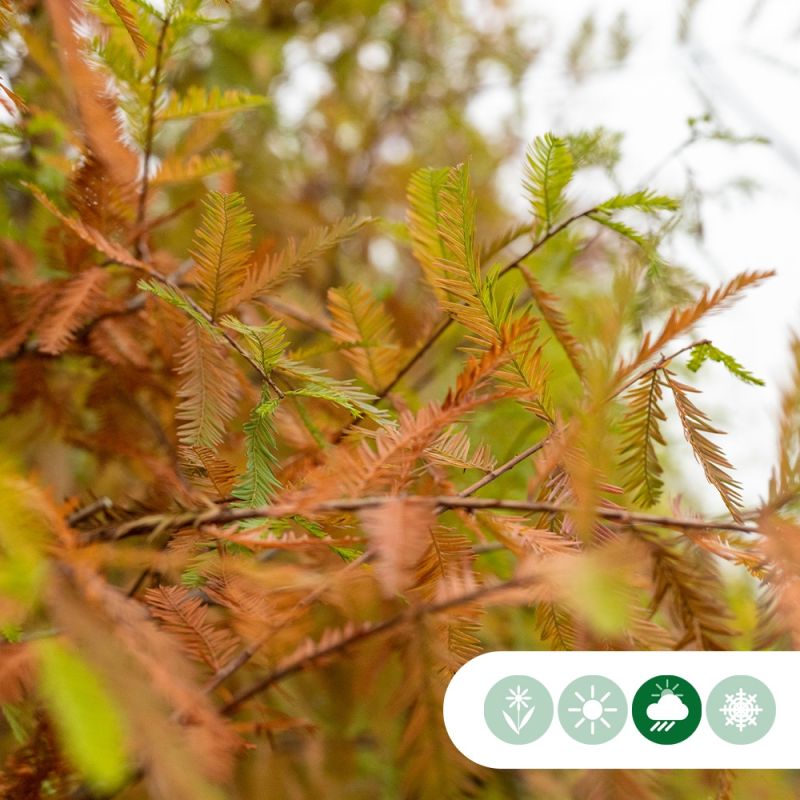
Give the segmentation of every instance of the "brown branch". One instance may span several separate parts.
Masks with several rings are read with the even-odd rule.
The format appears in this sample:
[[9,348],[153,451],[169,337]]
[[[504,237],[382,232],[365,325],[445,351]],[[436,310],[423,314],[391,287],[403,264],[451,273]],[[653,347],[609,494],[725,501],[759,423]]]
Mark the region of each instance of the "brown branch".
[[[220,668],[205,688],[208,692],[212,691],[252,658],[260,648],[270,637],[276,629],[290,622],[297,612],[308,606],[317,599],[327,590],[329,581],[327,581],[307,595],[292,609],[278,621],[273,621],[259,638],[250,644],[227,664]],[[459,497],[467,497],[517,465],[532,455],[545,445],[545,439],[522,452],[504,464],[494,469],[478,481],[460,492]],[[366,563],[372,558],[372,553],[367,551],[348,565],[343,571],[335,573],[337,578],[361,564]]]
[[663,368],[678,356],[687,351],[704,344],[711,344],[710,340],[706,339],[702,339],[691,343],[681,348],[670,355],[666,356],[662,355],[657,362],[641,371],[613,392],[607,399],[610,400],[622,394],[628,389],[640,381],[649,374]]
[[469,497],[479,490],[510,470],[543,448],[550,437],[548,437],[527,448],[504,463],[496,467],[468,487],[459,492],[459,497]]
[[[453,323],[454,319],[445,315],[430,335],[398,371],[388,384],[376,393],[377,402],[382,401],[428,352]],[[596,212],[597,206],[579,213],[575,214],[549,231],[542,237],[534,242],[532,246],[501,269],[498,276],[501,277],[519,266],[525,260],[573,223]],[[341,428],[333,437],[333,443],[338,443],[353,424],[352,420]]]
[[83,507],[78,509],[67,516],[66,520],[69,525],[73,525],[93,516],[98,512],[104,510],[109,510],[114,506],[113,501],[108,497],[104,496]]
[[383,400],[405,376],[431,348],[452,324],[454,318],[448,317],[443,318],[426,340],[415,352],[407,362],[401,367],[392,380],[381,389],[377,394],[378,401]]
[[[398,497],[393,495],[335,499],[306,506],[288,503],[248,508],[231,508],[189,511],[174,515],[162,514],[144,516],[111,528],[102,528],[88,533],[84,539],[83,544],[106,540],[112,541],[144,533],[215,524],[221,525],[248,519],[278,519],[299,514],[318,515],[335,512],[351,512],[382,505]],[[532,513],[575,513],[580,510],[577,506],[557,503],[493,498],[477,498],[460,495],[428,496],[406,496],[406,501],[433,504],[441,511],[458,508],[480,510],[494,509]],[[758,533],[758,527],[735,522],[654,515],[617,508],[596,507],[591,511],[597,517],[624,525],[637,523],[682,529],[728,530],[749,533]]]
[[262,634],[219,669],[203,689],[207,694],[215,689],[251,659],[265,642],[274,635],[275,631],[290,623],[299,612],[310,605],[329,589],[332,581],[348,574],[362,564],[370,560],[373,556],[369,550],[350,562],[342,569],[330,576],[285,613],[271,620]]
[[319,331],[326,334],[331,334],[331,326],[328,318],[323,315],[316,315],[308,312],[301,308],[274,297],[269,297],[263,296],[259,298],[258,302],[264,305],[275,314],[295,320],[308,327]]
[[[439,323],[431,334],[400,369],[393,379],[377,393],[378,400],[384,399],[400,381],[432,347],[450,326],[453,322],[453,318],[448,316]],[[525,260],[573,223],[596,212],[598,207],[593,207],[570,217],[534,242],[530,248],[510,262],[500,270],[499,277],[503,276],[520,265]]]
[[516,577],[497,585],[482,586],[467,593],[432,603],[415,607],[397,615],[376,623],[367,623],[348,635],[308,654],[302,654],[289,660],[248,687],[243,689],[221,708],[221,714],[231,715],[246,701],[278,682],[319,660],[341,652],[358,643],[398,627],[421,617],[439,613],[486,598],[492,595],[534,584],[539,578],[532,576]]

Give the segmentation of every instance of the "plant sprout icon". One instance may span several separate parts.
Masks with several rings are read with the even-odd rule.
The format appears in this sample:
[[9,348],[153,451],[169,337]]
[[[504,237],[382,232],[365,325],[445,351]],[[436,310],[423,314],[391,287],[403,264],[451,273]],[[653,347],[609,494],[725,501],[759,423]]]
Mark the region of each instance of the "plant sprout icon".
[[649,704],[646,711],[648,719],[655,721],[650,728],[650,732],[666,732],[672,729],[678,721],[686,720],[690,710],[682,701],[683,694],[676,693],[680,683],[675,683],[673,687],[669,687],[669,680],[667,679],[663,688],[660,684],[655,684],[659,691],[650,696],[657,698],[657,702]]
[[[510,689],[510,694],[505,698],[509,703],[509,707],[512,711],[516,708],[516,723],[506,710],[502,712],[506,722],[513,732],[518,735],[533,716],[535,706],[528,707],[529,701],[533,699],[528,695],[528,688],[524,689],[518,684],[516,689]],[[528,709],[521,719],[522,708]]]
[[590,733],[594,737],[597,722],[601,723],[606,728],[610,730],[611,726],[605,718],[605,714],[610,713],[618,712],[619,709],[615,707],[606,707],[605,702],[611,694],[609,690],[600,699],[595,698],[596,690],[595,684],[590,684],[589,698],[586,698],[577,691],[573,691],[575,695],[580,702],[582,706],[568,708],[567,711],[581,714],[573,728],[578,729],[588,721],[590,725]]

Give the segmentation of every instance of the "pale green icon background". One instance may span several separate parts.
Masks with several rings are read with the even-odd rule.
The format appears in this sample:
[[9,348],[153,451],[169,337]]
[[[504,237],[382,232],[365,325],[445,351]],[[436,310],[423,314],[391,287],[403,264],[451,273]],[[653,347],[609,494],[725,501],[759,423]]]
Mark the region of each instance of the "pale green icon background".
[[706,714],[709,724],[714,732],[725,741],[736,744],[748,744],[758,741],[771,729],[776,716],[776,706],[774,697],[768,687],[761,681],[750,676],[738,675],[727,678],[719,683],[711,692],[706,703]]
[[600,744],[610,741],[621,731],[627,718],[627,702],[621,689],[612,681],[602,676],[590,675],[576,679],[567,686],[559,699],[558,714],[561,725],[571,738],[585,744]]
[[553,718],[553,702],[547,690],[540,682],[529,676],[521,675],[513,675],[505,678],[495,684],[487,694],[484,704],[484,717],[487,725],[494,735],[503,741],[513,744],[529,744],[545,734]]

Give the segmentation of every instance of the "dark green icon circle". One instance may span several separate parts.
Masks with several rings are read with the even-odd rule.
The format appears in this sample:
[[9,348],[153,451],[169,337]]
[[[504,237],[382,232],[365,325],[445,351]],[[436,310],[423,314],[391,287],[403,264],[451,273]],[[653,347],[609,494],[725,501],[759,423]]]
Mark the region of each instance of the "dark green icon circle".
[[623,729],[627,716],[628,706],[624,693],[617,684],[605,677],[596,675],[587,675],[572,681],[563,692],[560,698],[558,708],[559,719],[563,728],[571,738],[584,744],[602,744],[614,738]]
[[729,677],[717,684],[711,692],[706,704],[706,715],[710,726],[716,735],[728,742],[735,744],[750,744],[762,738],[771,728],[776,716],[776,703],[771,691],[763,682],[750,676],[738,675]]
[[641,685],[634,697],[632,705],[632,718],[640,733],[654,743],[665,745],[676,744],[685,740],[694,733],[698,726],[702,715],[702,705],[699,695],[693,686],[683,678],[675,675],[661,675],[650,679]]
[[549,727],[553,717],[553,702],[546,688],[540,682],[529,676],[523,675],[511,675],[497,682],[488,692],[484,704],[484,717],[488,727],[496,737],[509,744],[529,744],[542,736]]

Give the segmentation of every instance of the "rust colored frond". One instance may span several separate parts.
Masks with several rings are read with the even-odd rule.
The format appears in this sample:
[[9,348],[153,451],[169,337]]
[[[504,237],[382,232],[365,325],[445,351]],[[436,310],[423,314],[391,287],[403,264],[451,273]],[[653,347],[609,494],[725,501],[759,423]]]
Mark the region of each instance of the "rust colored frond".
[[550,602],[542,602],[536,605],[535,616],[535,623],[540,637],[555,650],[566,651],[574,650],[577,636],[575,626],[571,616],[565,608]]
[[387,384],[398,371],[403,353],[394,332],[392,321],[380,303],[364,288],[354,283],[340,289],[329,289],[328,294],[328,304],[332,319],[331,331],[334,339],[344,346],[343,353],[353,366],[358,376],[373,388],[379,388]]
[[493,515],[487,519],[489,528],[498,541],[520,557],[530,557],[539,558],[574,553],[580,545],[574,538],[557,533],[550,530],[536,527],[517,517],[506,517],[498,515]]
[[31,184],[23,184],[33,193],[37,200],[83,241],[113,261],[127,266],[136,267],[148,271],[147,265],[137,259],[123,246],[110,240],[99,231],[78,218],[62,213],[39,188]]
[[788,382],[781,394],[778,443],[779,447],[778,462],[771,478],[769,488],[769,498],[770,504],[778,507],[794,496],[800,486],[800,337],[793,335],[790,344],[790,366]]
[[737,298],[741,293],[774,275],[773,270],[763,272],[743,272],[712,292],[707,288],[694,303],[686,308],[673,310],[661,330],[655,337],[650,333],[646,334],[635,356],[620,366],[617,373],[618,380],[622,380],[634,370],[644,364],[672,340],[691,329],[694,325],[711,312],[719,310]]
[[24,112],[28,110],[27,106],[20,96],[14,92],[2,81],[0,81],[0,105],[6,110],[9,115],[13,115],[18,112]]
[[82,134],[89,143],[93,152],[102,160],[119,185],[126,186],[135,180],[138,165],[135,154],[123,143],[119,125],[115,112],[116,105],[111,97],[101,70],[93,68],[88,62],[79,39],[79,5],[61,0],[47,0],[46,7],[52,21],[58,52],[63,61],[64,68],[64,80],[70,83],[79,112]]
[[63,352],[72,342],[80,329],[103,298],[103,289],[107,281],[107,272],[99,267],[90,267],[82,273],[64,284],[56,296],[50,311],[44,318],[38,328],[38,347],[43,353],[57,354]]
[[663,381],[658,370],[654,370],[644,377],[627,395],[628,410],[622,424],[623,439],[621,449],[621,467],[624,473],[625,488],[630,492],[636,502],[645,507],[652,506],[658,502],[663,487],[662,470],[656,455],[655,444],[666,446],[659,425],[666,417],[660,405],[663,395]]
[[180,402],[177,411],[177,417],[180,422],[179,435],[182,443],[188,446],[215,448],[224,438],[226,424],[234,415],[239,394],[237,382],[228,366],[224,348],[212,339],[208,333],[196,325],[189,323],[186,329],[182,346],[178,354],[178,371],[182,379],[178,394]]
[[134,14],[127,5],[125,0],[109,0],[110,4],[118,16],[120,20],[130,36],[139,55],[144,56],[147,51],[147,43],[140,30]]
[[496,463],[488,445],[484,444],[473,449],[467,432],[462,429],[453,429],[443,433],[425,452],[425,457],[432,463],[463,469],[479,469],[485,471],[491,471]]
[[48,285],[41,288],[36,287],[29,291],[16,290],[11,287],[3,286],[3,291],[0,296],[5,319],[3,321],[4,329],[0,337],[0,358],[6,358],[20,349],[25,343],[29,335],[36,327],[53,301],[58,292]]
[[204,199],[204,212],[201,224],[195,233],[191,254],[197,265],[197,279],[201,297],[201,304],[214,320],[234,306],[252,256],[250,242],[253,217],[245,206],[243,197],[237,193],[229,194],[212,192]]
[[552,415],[547,387],[550,370],[542,361],[542,344],[539,339],[539,321],[530,315],[526,314],[516,320],[510,321],[501,327],[501,340],[508,349],[509,360],[498,368],[498,379],[513,390],[518,401],[523,406],[545,422],[552,423]]
[[131,323],[127,320],[109,317],[92,326],[89,335],[89,342],[93,351],[99,356],[114,366],[131,366],[141,369],[146,369],[149,361],[136,330],[136,317]]
[[659,800],[664,796],[657,773],[645,770],[588,770],[578,783],[575,796],[587,800],[617,800],[622,797],[628,800]]
[[336,628],[332,627],[325,628],[317,639],[308,637],[291,653],[278,664],[277,672],[296,669],[296,665],[303,665],[313,663],[323,663],[328,659],[345,649],[362,635],[368,634],[373,630],[373,626],[368,623],[359,624],[349,623],[341,627]]
[[458,421],[485,401],[468,393],[442,406],[432,403],[422,408],[415,414],[409,411],[402,411],[397,425],[382,428],[373,435],[373,442],[365,440],[355,445],[345,440],[332,451],[325,462],[308,473],[302,488],[289,493],[287,497],[275,499],[303,503],[313,497],[360,496],[366,493],[389,489],[395,494],[412,479],[417,461],[440,435],[442,430]]
[[239,639],[228,630],[213,624],[208,619],[208,608],[199,597],[193,596],[187,588],[179,586],[160,586],[146,592],[146,599],[154,617],[159,620],[164,630],[178,639],[184,651],[194,659],[203,663],[215,671],[221,668],[232,656],[239,646]]
[[353,216],[344,218],[331,226],[318,228],[311,231],[298,243],[291,239],[282,251],[268,254],[250,270],[238,296],[239,303],[273,291],[290,280],[300,275],[325,254],[353,235],[370,222],[371,218],[360,218]]
[[694,405],[687,395],[700,391],[678,381],[672,372],[664,370],[665,380],[673,394],[686,438],[703,469],[707,479],[717,490],[733,518],[738,521],[741,519],[741,504],[740,485],[725,471],[732,467],[717,444],[708,439],[704,434],[720,434],[725,433],[711,426],[708,416]]
[[430,530],[435,521],[432,504],[413,502],[399,498],[396,500],[377,507],[362,510],[359,516],[363,526],[377,555],[376,575],[385,593],[390,596],[402,591],[413,584],[417,565],[430,544],[431,538]]
[[687,547],[683,541],[676,537],[667,538],[642,532],[641,536],[650,548],[653,561],[654,588],[651,608],[655,613],[666,599],[668,614],[671,620],[680,629],[683,644],[694,642],[701,650],[728,650],[730,638],[736,633],[730,625],[731,616],[721,599],[722,586],[720,576],[715,563],[707,553]]
[[220,498],[224,498],[230,494],[237,477],[237,470],[233,465],[213,452],[210,448],[198,446],[192,449],[204,471],[206,476],[213,486]]
[[28,645],[23,643],[0,645],[0,703],[19,703],[28,693],[33,683],[35,662],[32,651]]
[[[443,403],[443,408],[457,405],[476,394],[480,389],[484,387],[492,376],[496,374],[507,383],[517,383],[513,377],[509,377],[503,370],[513,358],[512,346],[527,348],[531,341],[530,336],[535,336],[530,326],[520,322],[502,326],[500,338],[492,343],[489,348],[478,355],[471,355],[457,377],[455,387],[450,388]],[[519,394],[523,397],[527,396],[529,388],[524,381],[523,386],[518,386]]]
[[767,578],[768,593],[766,599],[765,617],[774,623],[759,629],[762,639],[767,639],[764,635],[768,629],[775,639],[787,632],[795,646],[800,642],[800,526],[776,514],[764,513],[759,520],[759,527],[763,535],[760,548],[769,561],[770,569]]
[[519,269],[539,310],[559,343],[568,357],[571,364],[579,376],[583,374],[582,360],[582,347],[571,331],[569,323],[560,308],[559,298],[546,290],[527,267],[520,265]]
[[131,187],[118,186],[112,179],[107,167],[92,151],[88,150],[82,154],[69,176],[69,183],[66,190],[66,199],[80,221],[87,227],[87,231],[93,230],[101,232],[105,236],[115,235],[122,240],[127,239],[127,232],[132,224],[132,209],[134,194]]
[[[211,800],[206,779],[221,781],[229,778],[236,737],[198,684],[191,664],[175,646],[175,640],[151,621],[144,605],[126,596],[89,571],[74,572],[71,582],[61,581],[53,590],[52,608],[60,624],[81,646],[81,652],[103,676],[130,720],[134,742],[148,768],[149,777],[162,785],[168,795],[206,798]],[[164,759],[158,748],[166,748],[171,758]],[[179,727],[175,719],[183,720]]]

